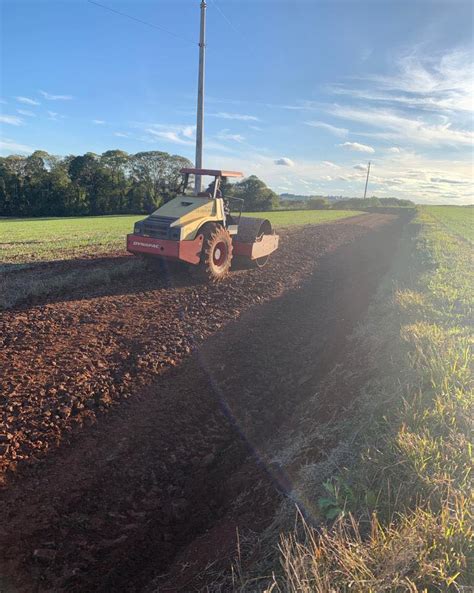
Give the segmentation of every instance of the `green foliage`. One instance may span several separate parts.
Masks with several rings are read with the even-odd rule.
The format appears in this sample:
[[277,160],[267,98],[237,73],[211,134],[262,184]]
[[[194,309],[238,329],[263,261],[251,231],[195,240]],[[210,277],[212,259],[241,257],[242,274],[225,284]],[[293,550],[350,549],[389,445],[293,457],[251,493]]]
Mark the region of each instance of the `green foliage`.
[[261,211],[272,210],[278,206],[279,200],[278,195],[266,186],[264,182],[254,175],[232,185],[232,192],[227,191],[227,197],[236,197],[244,200],[244,211]]
[[311,197],[307,202],[307,208],[313,210],[325,209],[329,207],[329,201],[327,198],[319,197]]
[[365,198],[367,199],[359,198],[351,198],[347,199],[339,200],[333,203],[332,208],[335,209],[353,209],[360,210],[365,208],[374,207],[380,207],[382,204],[379,198],[375,197]]
[[0,159],[0,216],[16,217],[93,215],[117,213],[148,213],[177,194],[180,181],[179,169],[192,165],[186,158],[157,151],[143,152],[132,155],[119,150],[110,150],[99,155],[90,152],[83,155],[60,158],[39,150],[27,157],[14,155]]
[[398,198],[391,197],[387,198],[379,198],[381,205],[387,207],[415,207],[415,203],[410,200],[406,199],[400,199]]
[[326,491],[327,495],[318,499],[318,505],[321,512],[324,517],[329,520],[344,516],[355,507],[355,496],[353,491],[346,481],[339,476],[336,477],[323,483],[323,487]]
[[400,199],[392,197],[388,198],[380,198],[373,196],[369,198],[350,198],[336,201],[332,205],[332,209],[352,209],[361,210],[366,208],[381,207],[415,207],[415,205],[412,201],[404,199]]

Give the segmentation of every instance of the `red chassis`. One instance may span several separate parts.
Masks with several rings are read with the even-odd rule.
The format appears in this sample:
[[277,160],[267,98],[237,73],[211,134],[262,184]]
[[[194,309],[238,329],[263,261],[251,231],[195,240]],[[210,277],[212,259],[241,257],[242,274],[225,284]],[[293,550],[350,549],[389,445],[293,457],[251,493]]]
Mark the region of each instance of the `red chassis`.
[[[132,253],[137,254],[149,254],[165,258],[165,259],[180,260],[192,264],[199,264],[203,241],[203,235],[199,235],[193,240],[180,241],[170,240],[163,240],[139,235],[129,234],[127,237],[127,250]],[[279,239],[278,235],[264,235],[258,240],[252,243],[245,243],[237,241],[233,238],[233,254],[237,256],[242,256],[254,260],[269,255],[278,248]]]

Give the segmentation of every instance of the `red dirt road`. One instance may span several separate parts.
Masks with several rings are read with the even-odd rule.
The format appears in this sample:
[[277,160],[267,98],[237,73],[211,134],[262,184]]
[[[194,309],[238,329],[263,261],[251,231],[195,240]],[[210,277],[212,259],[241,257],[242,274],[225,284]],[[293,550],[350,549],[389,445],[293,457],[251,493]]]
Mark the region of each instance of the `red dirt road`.
[[260,530],[268,523],[281,493],[288,489],[258,454],[260,444],[282,427],[291,410],[337,361],[349,334],[367,306],[380,278],[387,269],[401,229],[400,221],[391,216],[369,215],[332,224],[294,229],[283,234],[282,247],[265,270],[235,272],[218,287],[194,283],[185,276],[164,278],[134,276],[105,290],[6,312],[0,320],[0,448],[4,489],[0,499],[0,539],[4,573],[10,576],[18,591],[153,591],[197,591],[202,584],[197,576],[211,560],[226,569],[235,547],[235,528]]

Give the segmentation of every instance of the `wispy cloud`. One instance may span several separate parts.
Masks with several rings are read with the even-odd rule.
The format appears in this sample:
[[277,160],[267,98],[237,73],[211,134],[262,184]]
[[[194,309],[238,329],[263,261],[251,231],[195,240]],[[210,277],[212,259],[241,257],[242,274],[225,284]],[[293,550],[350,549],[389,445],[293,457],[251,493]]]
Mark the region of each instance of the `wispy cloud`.
[[430,180],[433,183],[442,183],[447,184],[462,185],[466,185],[470,183],[470,181],[466,180],[455,179],[445,178],[435,177],[431,177]]
[[150,127],[145,129],[145,132],[149,134],[155,138],[159,138],[168,142],[176,144],[192,146],[194,142],[189,135],[191,128],[190,126],[185,127],[172,129],[164,129],[154,128]]
[[92,123],[96,125],[104,125],[106,123],[105,120],[95,119],[91,121],[93,122]]
[[373,147],[355,142],[346,142],[344,143],[339,145],[339,146],[352,151],[369,153],[373,153],[376,151]]
[[308,121],[304,123],[311,127],[323,129],[337,136],[342,137],[346,137],[349,132],[348,128],[343,128],[337,127],[327,123],[320,121]]
[[290,167],[294,167],[295,165],[294,161],[287,157],[284,157],[274,160],[274,164],[281,166]]
[[39,103],[38,101],[27,97],[21,96],[17,96],[16,99],[19,102],[30,105],[40,105],[40,101]]
[[41,90],[40,89],[40,93],[45,99],[55,101],[60,100],[72,100],[74,96],[68,95],[64,95],[58,94],[60,95],[52,94],[51,93]]
[[65,119],[66,116],[56,112],[47,110],[48,118],[49,119],[53,121],[59,121],[63,119]]
[[252,115],[236,113],[220,112],[215,113],[208,114],[217,118],[233,120],[246,121],[261,121],[258,117]]
[[6,124],[14,125],[15,126],[19,126],[24,124],[24,120],[19,117],[15,115],[0,115],[0,122]]
[[327,109],[333,115],[344,119],[361,123],[370,128],[378,128],[379,132],[359,132],[359,134],[376,138],[391,140],[402,140],[406,142],[417,144],[425,144],[441,146],[446,145],[471,145],[474,139],[473,131],[453,128],[451,123],[437,124],[431,124],[422,119],[400,113],[394,110],[384,109],[370,109],[336,105]]
[[179,131],[185,138],[194,139],[196,134],[196,126],[192,125],[194,126],[187,126],[181,127]]
[[34,112],[27,110],[21,109],[17,109],[17,112],[21,115],[29,117],[36,117],[36,115]]
[[31,153],[35,150],[33,147],[15,142],[15,141],[7,138],[3,138],[5,139],[0,140],[0,150],[3,151],[17,153]]
[[114,136],[122,138],[126,138],[130,137],[130,134],[122,132],[116,131],[118,132],[114,132]]
[[472,97],[474,90],[474,84],[472,72],[472,57],[470,48],[457,48],[447,52],[428,52],[420,45],[401,55],[395,60],[395,72],[387,75],[371,75],[353,80],[348,84],[335,84],[328,87],[331,92],[341,95],[348,95],[356,99],[392,103],[431,111],[470,112],[474,111]]
[[245,141],[245,137],[243,135],[239,134],[231,133],[229,129],[224,129],[219,132],[216,137],[220,140],[226,140],[241,143]]

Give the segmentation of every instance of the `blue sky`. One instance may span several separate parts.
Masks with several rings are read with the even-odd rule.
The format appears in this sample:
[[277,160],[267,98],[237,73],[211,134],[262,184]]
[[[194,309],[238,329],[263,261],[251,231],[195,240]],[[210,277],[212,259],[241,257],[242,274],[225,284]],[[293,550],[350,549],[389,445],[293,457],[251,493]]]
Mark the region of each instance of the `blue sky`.
[[[411,198],[423,203],[472,203],[473,80],[473,10],[470,2],[417,0],[342,1],[338,0],[208,0],[205,144],[205,166],[237,169],[260,177],[278,192],[358,196],[363,193],[367,160],[373,163],[370,194]],[[96,152],[119,148],[131,153],[147,150],[163,150],[193,158],[194,150],[199,0],[98,0],[101,4],[172,31],[178,37],[131,20],[83,0],[0,0],[2,21],[0,106],[1,154],[27,153],[40,148],[56,154]]]

